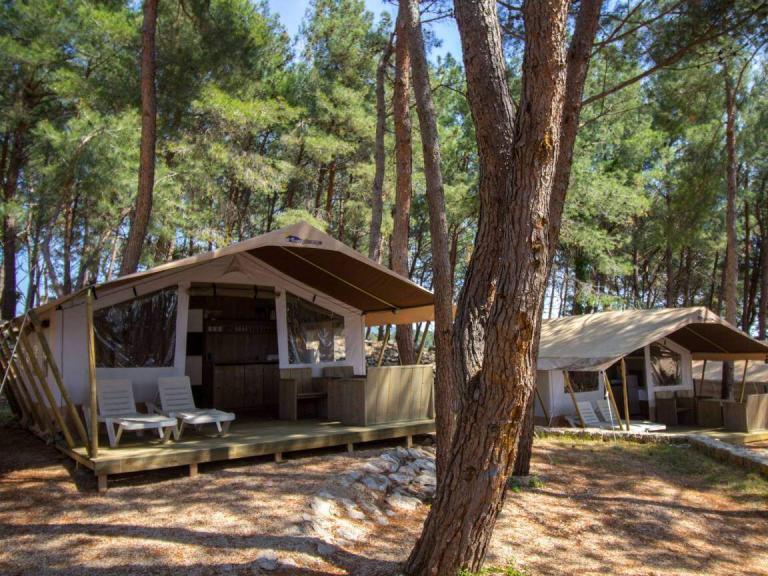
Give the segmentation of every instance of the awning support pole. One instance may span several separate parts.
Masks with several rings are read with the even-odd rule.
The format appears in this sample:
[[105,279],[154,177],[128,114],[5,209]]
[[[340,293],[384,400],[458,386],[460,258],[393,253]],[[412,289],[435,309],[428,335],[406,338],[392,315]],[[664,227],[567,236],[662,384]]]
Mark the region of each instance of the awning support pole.
[[703,362],[701,377],[699,383],[699,389],[697,394],[695,390],[694,389],[695,394],[695,398],[702,394],[703,389],[703,385],[705,380],[706,369],[707,365],[707,361],[706,358]]
[[567,388],[570,394],[571,398],[582,428],[586,428],[585,423],[578,406],[573,388],[567,371],[563,370],[564,381]]
[[628,432],[631,428],[630,415],[628,393],[628,382],[626,366],[625,359],[622,357],[620,362],[621,366],[622,387],[623,391],[623,401],[625,417],[625,421]]
[[416,363],[418,365],[420,364],[425,346],[427,333],[431,323],[431,321],[427,321],[424,325],[420,340]]
[[[547,426],[549,426],[551,422],[548,411],[542,399],[537,385],[534,388],[534,392],[537,399],[538,399],[546,420],[547,422]],[[534,412],[535,414],[535,407]]]
[[[603,376],[604,382],[609,398],[612,408],[615,412],[621,429],[624,429],[624,425],[620,417],[618,408],[609,379],[608,379],[606,371],[603,371]],[[629,431],[629,427],[627,427],[627,431]]]
[[20,383],[15,369],[5,356],[4,341],[4,336],[0,333],[0,365],[8,374],[8,383],[13,391],[16,398],[22,409],[22,424],[28,427],[38,426],[38,424],[32,410],[32,405],[25,387]]
[[5,333],[9,343],[15,341],[14,349],[6,350],[6,354],[10,356],[15,364],[18,373],[23,375],[23,379],[34,397],[35,406],[33,408],[40,418],[41,431],[49,434],[52,440],[55,436],[55,432],[50,419],[50,415],[45,406],[45,402],[23,354],[17,349],[18,341],[9,327],[9,331]]
[[749,362],[749,360],[744,360],[744,368],[742,378],[741,386],[740,403],[743,403],[744,401],[745,390],[747,373]]
[[385,335],[380,352],[378,357],[376,366],[381,367],[383,360],[386,348],[390,337],[390,333],[391,325],[387,324],[385,332]]
[[88,449],[89,456],[92,458],[97,457],[99,448],[98,437],[99,432],[97,392],[95,361],[95,346],[93,316],[93,294],[90,288],[86,294],[87,349],[88,357],[88,376],[89,380],[91,429],[90,442]]

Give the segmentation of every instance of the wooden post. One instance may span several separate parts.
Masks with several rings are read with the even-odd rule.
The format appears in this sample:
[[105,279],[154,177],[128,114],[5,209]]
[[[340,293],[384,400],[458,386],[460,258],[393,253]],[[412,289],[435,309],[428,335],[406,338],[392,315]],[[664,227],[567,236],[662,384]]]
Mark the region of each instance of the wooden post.
[[[27,394],[27,391],[23,385],[19,383],[15,369],[8,361],[5,355],[4,348],[0,345],[0,365],[5,375],[7,372],[7,383],[11,388],[21,407],[22,413],[22,423],[27,426],[37,425],[37,422],[32,412],[32,405]],[[0,339],[4,338],[0,333]]]
[[420,364],[425,346],[428,330],[431,324],[431,321],[427,321],[424,327],[423,332],[421,335],[416,363],[418,365]]
[[[23,380],[31,391],[39,411],[33,405],[33,410],[39,415],[41,428],[41,432],[47,432],[53,437],[54,433],[47,410],[45,408],[45,403],[41,393],[37,387],[34,379],[24,357],[18,349],[12,350],[7,349],[6,354],[12,357],[12,361],[16,363],[16,367],[21,369],[16,371],[23,375]],[[6,331],[6,336],[10,344],[11,340]]]
[[746,358],[744,361],[744,367],[741,385],[740,403],[743,403],[744,401],[745,390],[747,373],[749,362]]
[[28,314],[35,332],[37,336],[45,358],[51,372],[61,395],[67,407],[78,434],[84,446],[88,446],[88,436],[85,426],[69,393],[63,382],[63,379],[50,347],[48,341],[43,332],[42,325],[36,313],[32,309]]
[[622,356],[621,361],[621,371],[623,394],[623,401],[625,417],[626,426],[628,431],[630,430],[630,415],[628,393],[628,382],[626,366],[625,360]]
[[347,443],[346,448],[347,446],[347,452],[349,453],[353,453],[354,451],[354,444],[350,442],[351,443]]
[[[550,424],[550,419],[548,411],[539,392],[537,384],[534,388],[534,392],[537,399],[538,399],[547,422],[547,426],[551,425]],[[534,414],[535,412],[535,405],[534,407]]]
[[66,422],[61,413],[51,390],[43,373],[23,332],[19,332],[18,336],[21,346],[21,350],[38,381],[41,388],[47,400],[55,420],[61,430],[68,448],[72,449],[76,446]]
[[413,445],[413,439],[412,435],[407,435],[405,438],[405,447],[407,448],[411,448]]
[[282,452],[276,452],[274,455],[274,459],[276,463],[280,463],[283,462],[283,456]]
[[563,370],[563,375],[565,384],[570,394],[571,398],[582,428],[586,428],[585,423],[578,406],[575,395],[567,370]]
[[702,393],[704,381],[705,381],[705,376],[707,364],[706,358],[703,362],[701,377],[699,383],[699,389],[697,393],[694,389],[694,393],[695,392],[694,396],[697,397]]
[[97,490],[100,494],[107,491],[107,478],[108,478],[106,474],[97,474]]
[[99,432],[97,390],[95,362],[95,347],[93,317],[93,298],[92,289],[89,289],[86,294],[87,347],[88,361],[88,371],[90,399],[91,437],[88,451],[91,458],[96,457],[99,449],[98,438]]
[[390,333],[391,325],[387,323],[386,328],[385,335],[380,352],[378,357],[376,366],[381,367],[383,360],[385,351],[390,337]]
[[189,466],[189,478],[193,478],[198,476],[198,464],[196,463],[190,463]]
[[[603,377],[605,386],[609,396],[609,400],[612,406],[612,408],[615,412],[619,423],[620,429],[624,429],[624,425],[620,418],[619,413],[618,407],[614,397],[611,385],[607,375],[606,371],[603,371]],[[627,425],[627,431],[629,431],[629,427]]]

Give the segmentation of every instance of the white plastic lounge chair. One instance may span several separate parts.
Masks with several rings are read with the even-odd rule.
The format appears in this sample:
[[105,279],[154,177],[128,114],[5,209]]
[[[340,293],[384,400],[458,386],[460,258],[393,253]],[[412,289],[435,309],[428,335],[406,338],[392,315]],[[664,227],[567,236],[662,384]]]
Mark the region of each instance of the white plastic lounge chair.
[[179,420],[179,425],[175,434],[176,441],[180,438],[186,425],[200,426],[206,424],[215,424],[219,434],[227,434],[231,423],[235,418],[235,414],[214,409],[198,409],[195,405],[189,377],[162,377],[158,379],[158,393],[160,404],[160,413]]
[[[622,420],[613,412],[610,402],[606,399],[596,400],[597,411],[600,417],[607,423],[613,423],[616,429],[621,429]],[[630,432],[657,432],[666,430],[666,425],[647,421],[630,420]]]
[[[611,425],[605,423],[599,419],[590,401],[577,401],[578,408],[585,427],[590,428],[605,428],[610,429]],[[566,418],[573,427],[581,427],[581,422],[577,414],[573,416],[567,416]]]
[[[109,439],[110,447],[118,447],[123,431],[140,431],[152,429],[157,430],[160,438],[164,441],[170,440],[171,434],[176,432],[176,420],[163,415],[139,413],[136,409],[136,403],[134,398],[131,380],[101,380],[97,382],[98,421],[105,423]],[[87,422],[90,428],[90,412],[89,408],[84,408]]]

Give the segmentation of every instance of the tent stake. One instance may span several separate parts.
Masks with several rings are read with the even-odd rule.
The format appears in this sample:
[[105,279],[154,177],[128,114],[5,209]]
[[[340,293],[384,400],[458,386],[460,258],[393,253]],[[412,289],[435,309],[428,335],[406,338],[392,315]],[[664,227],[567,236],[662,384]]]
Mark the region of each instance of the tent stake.
[[570,378],[567,371],[563,370],[564,381],[569,391],[571,398],[582,428],[586,428],[584,420],[579,409],[578,404],[576,400],[575,394],[570,381]]
[[626,426],[628,431],[630,430],[630,413],[629,409],[628,388],[626,365],[624,357],[622,357],[620,363],[621,361],[621,371],[623,394],[623,400]]
[[34,330],[37,336],[44,354],[44,356],[53,376],[62,398],[68,409],[78,434],[84,446],[88,446],[88,438],[86,430],[82,420],[63,382],[63,379],[48,342],[43,332],[41,323],[37,315],[34,311],[30,311],[29,316]]
[[97,385],[96,381],[95,358],[94,326],[93,323],[93,291],[89,289],[86,294],[87,349],[88,355],[88,370],[90,402],[91,433],[88,453],[91,458],[97,457],[99,449],[98,436],[99,432],[98,419]]

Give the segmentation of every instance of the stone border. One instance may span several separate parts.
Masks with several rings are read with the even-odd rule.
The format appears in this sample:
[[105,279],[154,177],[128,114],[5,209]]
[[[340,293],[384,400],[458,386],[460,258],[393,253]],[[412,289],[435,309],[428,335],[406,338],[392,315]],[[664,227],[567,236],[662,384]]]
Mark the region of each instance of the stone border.
[[759,473],[768,478],[768,455],[764,455],[744,447],[730,444],[718,439],[699,434],[638,433],[634,432],[593,429],[541,427],[537,426],[535,430],[538,437],[570,438],[583,438],[602,441],[620,440],[632,442],[645,443],[689,444],[696,450],[724,463],[734,464],[746,470]]

